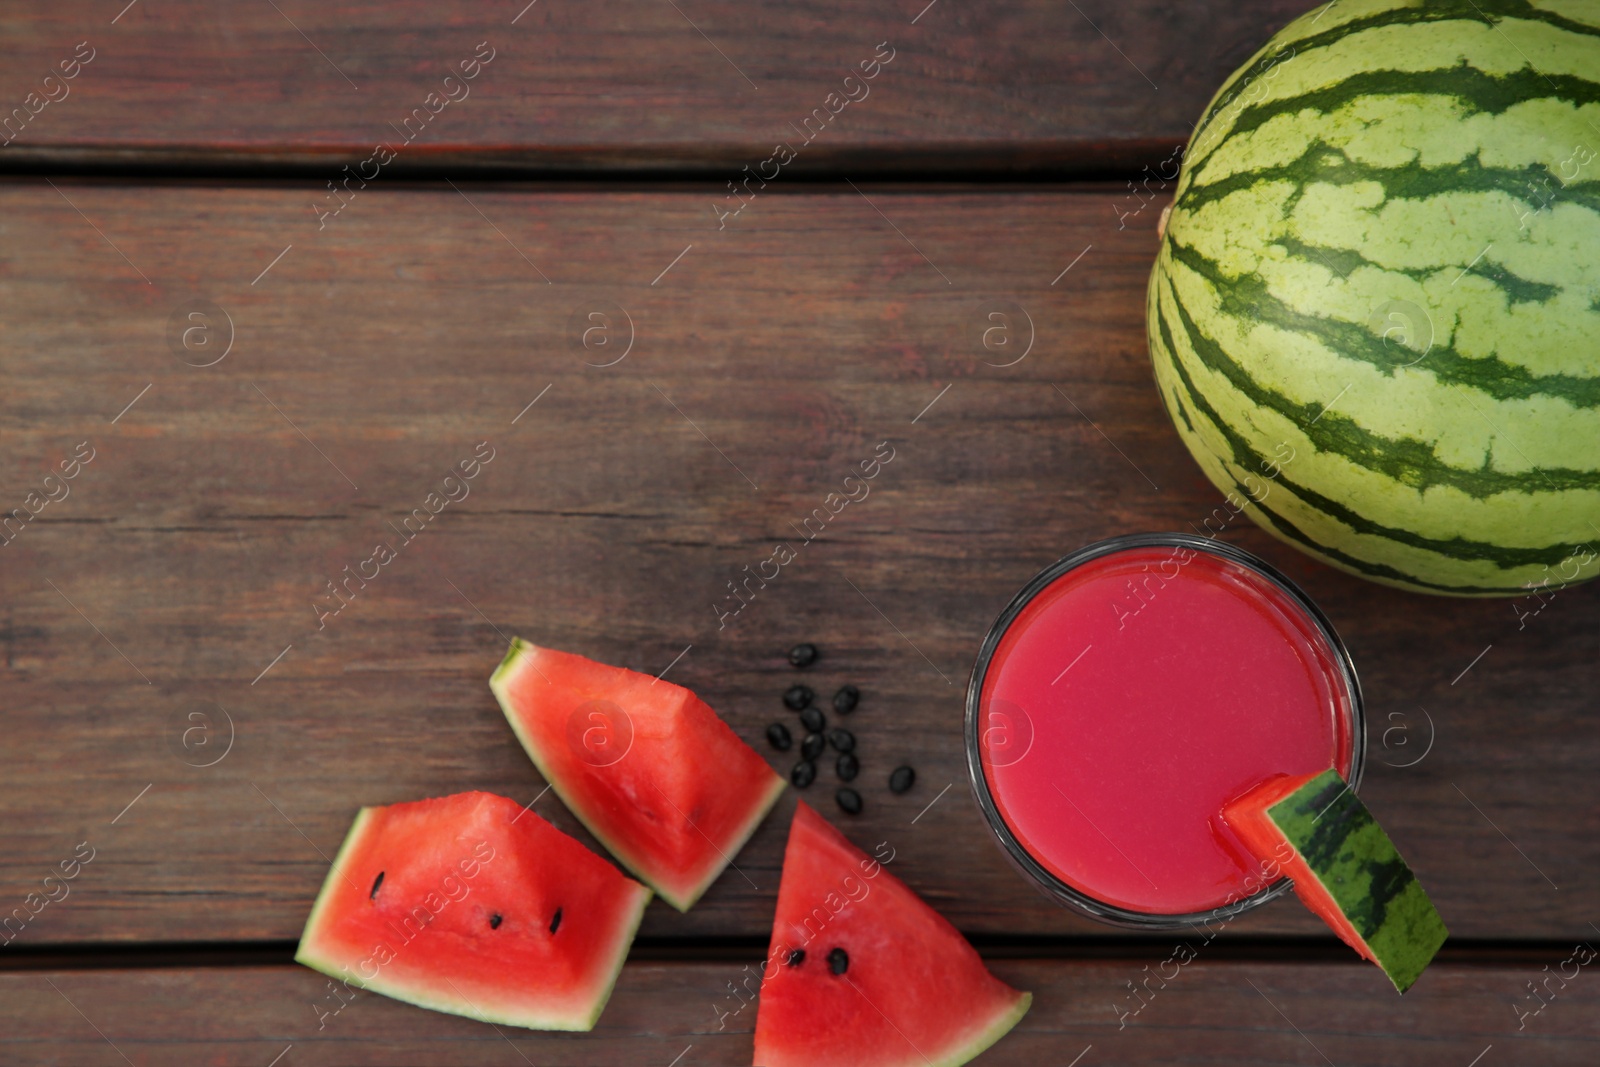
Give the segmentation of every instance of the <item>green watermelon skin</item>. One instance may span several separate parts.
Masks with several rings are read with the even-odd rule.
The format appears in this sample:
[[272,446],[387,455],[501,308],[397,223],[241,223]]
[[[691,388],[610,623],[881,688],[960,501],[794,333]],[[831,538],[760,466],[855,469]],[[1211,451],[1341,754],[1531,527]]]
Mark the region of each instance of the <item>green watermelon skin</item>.
[[[1229,806],[1228,819],[1263,860],[1285,840],[1295,855],[1283,868],[1293,879],[1297,895],[1364,956],[1378,965],[1402,994],[1416,981],[1448,936],[1445,925],[1420,883],[1368,809],[1336,771],[1329,770],[1306,778],[1279,799],[1269,800],[1297,780],[1280,785],[1273,783],[1251,794],[1271,801],[1263,806],[1252,804],[1250,796]],[[1263,819],[1277,832],[1270,839],[1261,833]]]
[[1498,0],[1346,0],[1310,11],[1275,36],[1217,92],[1198,124],[1180,174],[1146,297],[1149,344],[1159,390],[1181,438],[1231,506],[1216,516],[1222,526],[1241,510],[1274,535],[1335,566],[1386,584],[1439,594],[1492,596],[1585,580],[1600,572],[1600,227],[1600,4]]

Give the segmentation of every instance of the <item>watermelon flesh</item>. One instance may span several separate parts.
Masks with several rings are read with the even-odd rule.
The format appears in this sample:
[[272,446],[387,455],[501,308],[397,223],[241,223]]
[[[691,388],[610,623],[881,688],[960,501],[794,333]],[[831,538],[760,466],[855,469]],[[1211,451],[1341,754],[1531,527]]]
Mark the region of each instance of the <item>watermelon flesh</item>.
[[790,829],[770,949],[764,968],[755,1033],[755,1063],[764,1067],[951,1067],[968,1062],[1006,1034],[1025,1015],[1033,998],[996,980],[961,934],[878,862],[864,854],[806,804],[799,803]]
[[591,1030],[608,999],[651,894],[597,854],[510,799],[481,791],[360,810],[307,920],[295,960],[347,983],[427,1008],[515,1026],[553,1030]]
[[1420,884],[1369,811],[1335,770],[1271,777],[1225,807],[1222,817],[1252,854],[1270,870],[1274,865],[1293,880],[1294,891],[1308,908],[1324,920],[1339,937],[1367,959],[1380,967],[1402,994],[1416,981],[1448,936],[1446,927]]
[[596,838],[626,867],[680,911],[687,911],[719,876],[766,815],[786,783],[701,700],[685,688],[642,674],[516,640],[489,683],[514,731],[543,777]]

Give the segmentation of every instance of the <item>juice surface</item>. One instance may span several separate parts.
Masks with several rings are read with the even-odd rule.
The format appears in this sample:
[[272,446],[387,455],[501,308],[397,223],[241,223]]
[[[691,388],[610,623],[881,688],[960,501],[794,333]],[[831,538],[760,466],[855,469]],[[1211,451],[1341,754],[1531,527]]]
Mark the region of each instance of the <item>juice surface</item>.
[[981,760],[990,793],[1012,834],[1047,870],[1090,897],[1136,912],[1176,914],[1210,910],[1250,894],[1255,865],[1218,817],[1223,804],[1274,773],[1305,774],[1334,766],[1347,775],[1351,761],[1350,700],[1334,652],[1310,616],[1287,594],[1256,572],[1203,551],[1159,547],[1129,549],[1096,558],[1064,574],[1035,596],[1012,622],[991,657],[980,696]]

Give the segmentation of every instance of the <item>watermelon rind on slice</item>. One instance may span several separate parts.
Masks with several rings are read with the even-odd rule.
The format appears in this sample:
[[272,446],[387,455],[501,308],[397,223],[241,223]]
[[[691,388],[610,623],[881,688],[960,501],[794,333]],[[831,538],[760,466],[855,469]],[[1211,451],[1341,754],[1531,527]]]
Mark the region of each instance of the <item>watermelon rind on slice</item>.
[[1331,769],[1306,775],[1280,775],[1264,781],[1224,807],[1223,818],[1258,861],[1291,877],[1296,895],[1344,941],[1383,970],[1401,994],[1414,984],[1447,938],[1447,930],[1434,905],[1386,833],[1342,777]]
[[658,678],[515,639],[489,684],[517,738],[545,780],[580,821],[619,862],[679,911],[687,911],[725,870],[768,813],[787,783],[708,706],[690,690]]
[[867,856],[805,803],[798,803],[786,849],[769,953],[764,964],[755,1033],[755,1063],[760,1067],[953,1067],[969,1062],[1008,1033],[1030,1009],[1033,995],[1013,989],[990,973],[974,949],[953,926],[872,857]]
[[342,982],[425,1008],[494,1023],[543,1030],[586,1031],[592,1029],[608,1001],[652,892],[512,799],[470,791],[446,797],[360,809],[330,869],[306,923],[295,960]]

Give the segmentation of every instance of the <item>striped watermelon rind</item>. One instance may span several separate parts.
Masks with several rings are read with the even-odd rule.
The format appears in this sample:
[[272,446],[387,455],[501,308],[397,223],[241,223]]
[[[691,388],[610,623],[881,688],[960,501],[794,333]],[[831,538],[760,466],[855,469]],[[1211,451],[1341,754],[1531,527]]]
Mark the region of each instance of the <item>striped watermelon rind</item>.
[[[1449,935],[1429,897],[1384,830],[1338,772],[1330,769],[1318,774],[1269,780],[1227,806],[1223,817],[1263,863],[1277,864],[1293,879],[1294,892],[1342,938],[1366,958],[1378,965],[1402,994],[1417,980]],[[1283,862],[1284,844],[1289,848],[1288,862]]]
[[1600,306],[1600,227],[1600,5],[1554,0],[1346,0],[1310,11],[1275,36],[1219,90],[1202,116],[1183,166],[1147,294],[1149,344],[1160,392],[1179,434],[1211,481],[1265,529],[1329,563],[1386,584],[1435,593],[1492,596],[1585,580],[1600,573]]

